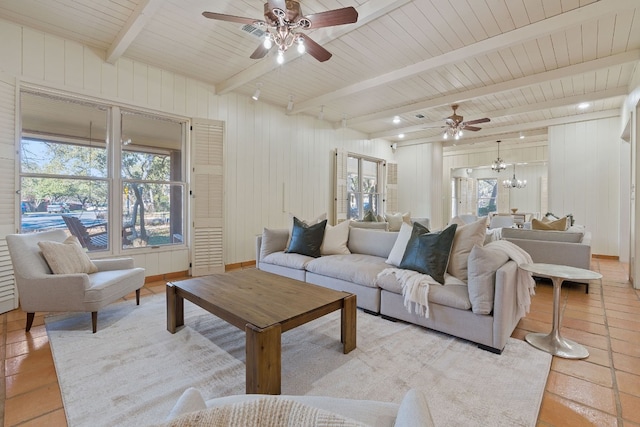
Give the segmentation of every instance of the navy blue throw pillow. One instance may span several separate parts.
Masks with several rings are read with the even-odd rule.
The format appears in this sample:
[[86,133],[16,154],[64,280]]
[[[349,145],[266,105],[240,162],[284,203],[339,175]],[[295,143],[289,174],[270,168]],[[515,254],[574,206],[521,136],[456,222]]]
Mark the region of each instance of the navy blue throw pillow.
[[444,275],[447,269],[450,254],[457,225],[453,224],[442,231],[438,233],[429,233],[425,227],[419,224],[414,223],[411,236],[409,240],[402,260],[399,266],[399,268],[412,270],[429,275],[440,284],[444,284]]
[[317,258],[321,256],[320,248],[323,241],[327,220],[321,222],[310,226],[294,217],[293,220],[293,226],[290,244],[286,250],[287,253],[296,253]]

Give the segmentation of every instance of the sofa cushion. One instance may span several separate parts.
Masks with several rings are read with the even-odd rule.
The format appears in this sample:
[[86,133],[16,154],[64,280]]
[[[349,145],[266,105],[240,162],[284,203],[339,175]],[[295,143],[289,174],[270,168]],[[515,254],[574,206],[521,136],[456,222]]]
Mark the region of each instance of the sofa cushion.
[[262,260],[271,253],[284,251],[287,247],[287,242],[289,238],[289,230],[283,229],[270,229],[264,228],[263,230],[260,251],[260,260]]
[[425,274],[429,275],[439,283],[444,284],[444,275],[447,270],[451,249],[457,226],[456,224],[450,225],[442,231],[438,233],[429,233],[426,228],[417,223],[414,223],[411,237],[407,245],[402,261],[399,266],[400,268],[409,269]]
[[306,264],[306,271],[350,282],[363,286],[375,288],[377,276],[381,271],[388,267],[384,258],[371,255],[353,253],[349,255],[333,255],[314,259]]
[[[438,304],[464,310],[469,310],[472,306],[470,301],[468,289],[465,283],[451,275],[445,273],[444,286],[437,285],[429,286],[428,301]],[[394,274],[388,274],[378,278],[376,282],[377,286],[387,291],[402,295],[402,285]]]
[[371,210],[367,211],[362,220],[364,222],[378,222],[378,218],[376,214]]
[[308,256],[295,253],[286,253],[282,251],[278,251],[268,255],[263,259],[261,259],[261,262],[299,270],[304,270],[307,263],[315,258]]
[[386,261],[387,263],[392,265],[397,266],[401,263],[406,249],[407,244],[411,236],[412,231],[413,227],[409,224],[403,223],[399,231],[398,235],[389,255]]
[[509,259],[508,255],[502,250],[496,248],[490,243],[485,246],[474,246],[469,255],[468,268],[468,291],[473,313],[480,314],[489,314],[493,309],[495,286],[496,271],[501,266]]
[[349,234],[349,221],[344,221],[335,226],[327,224],[325,229],[324,236],[320,250],[322,256],[336,254],[349,254],[350,252],[347,245]]
[[571,231],[560,231],[538,230],[516,229],[504,228],[506,229],[502,229],[501,236],[504,239],[527,239],[531,240],[554,241],[569,243],[579,243],[583,241],[584,233],[579,231],[575,232]]
[[461,280],[467,283],[468,269],[467,265],[469,255],[472,249],[476,245],[483,246],[486,235],[486,227],[487,217],[482,217],[469,225],[460,219],[456,222],[457,226],[451,250],[447,272],[452,275]]
[[295,253],[315,257],[321,256],[320,247],[321,247],[324,236],[327,220],[324,220],[317,224],[312,225],[308,225],[294,217],[294,225],[292,231],[290,242],[286,251],[288,253]]
[[536,219],[532,219],[531,224],[533,230],[547,230],[564,231],[568,228],[567,225],[567,216],[562,218],[554,221],[548,222],[544,222]]
[[348,249],[353,253],[372,255],[387,258],[398,236],[398,232],[382,232],[374,230],[355,228],[352,227],[349,232]]
[[37,242],[46,261],[54,274],[67,274],[84,273],[88,274],[97,272],[98,268],[91,260],[75,236],[69,236],[64,242],[46,241]]

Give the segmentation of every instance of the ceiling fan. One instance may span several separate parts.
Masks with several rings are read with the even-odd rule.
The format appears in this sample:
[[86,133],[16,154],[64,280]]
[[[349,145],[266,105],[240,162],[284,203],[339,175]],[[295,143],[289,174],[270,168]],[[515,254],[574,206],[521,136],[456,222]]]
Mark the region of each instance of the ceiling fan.
[[332,54],[310,38],[308,35],[296,31],[301,29],[306,30],[357,22],[358,13],[354,7],[346,7],[303,16],[299,1],[291,0],[268,0],[264,5],[264,20],[234,16],[206,11],[202,13],[206,18],[253,25],[266,31],[264,43],[257,48],[250,57],[254,59],[262,59],[274,45],[278,47],[278,63],[284,62],[284,52],[295,43],[300,53],[307,52],[317,60],[323,62],[331,58]]
[[459,106],[455,104],[452,106],[453,114],[445,119],[445,126],[438,126],[444,129],[443,138],[447,139],[452,136],[456,140],[463,136],[463,130],[476,131],[482,130],[480,127],[472,126],[472,125],[489,122],[490,118],[484,118],[467,121],[463,121],[463,116],[456,114],[456,111]]

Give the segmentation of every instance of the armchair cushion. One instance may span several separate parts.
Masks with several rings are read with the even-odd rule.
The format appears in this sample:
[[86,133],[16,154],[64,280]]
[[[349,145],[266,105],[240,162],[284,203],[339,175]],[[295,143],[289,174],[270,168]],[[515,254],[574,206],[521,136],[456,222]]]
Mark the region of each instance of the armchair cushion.
[[95,273],[98,269],[85,252],[78,240],[75,236],[69,236],[64,242],[46,241],[37,242],[43,254],[43,255],[54,274]]

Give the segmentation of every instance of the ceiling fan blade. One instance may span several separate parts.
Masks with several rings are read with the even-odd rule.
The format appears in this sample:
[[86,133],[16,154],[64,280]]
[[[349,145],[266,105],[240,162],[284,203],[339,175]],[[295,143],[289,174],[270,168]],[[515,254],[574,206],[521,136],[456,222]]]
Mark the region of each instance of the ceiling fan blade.
[[483,119],[478,119],[464,122],[463,125],[470,125],[482,123],[490,122],[490,119],[488,118],[481,118]]
[[270,49],[265,48],[263,43],[261,43],[252,54],[250,57],[252,59],[260,59],[264,57],[269,51]]
[[462,127],[463,130],[476,131],[478,131],[482,129],[478,127],[465,125],[465,126]]
[[324,62],[331,58],[332,54],[313,40],[307,35],[300,35],[304,40],[304,44],[306,52],[308,53],[320,62]]
[[314,29],[331,26],[347,24],[357,22],[358,17],[358,13],[356,9],[352,7],[344,7],[346,8],[337,9],[304,16],[311,22],[310,28]]
[[253,24],[261,21],[252,18],[240,17],[232,15],[221,14],[212,12],[206,12],[206,11],[201,14],[205,17],[211,19],[226,21],[231,22],[235,22],[245,24]]

